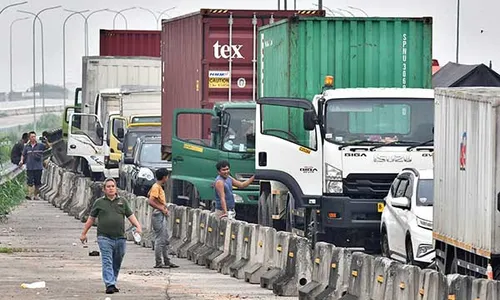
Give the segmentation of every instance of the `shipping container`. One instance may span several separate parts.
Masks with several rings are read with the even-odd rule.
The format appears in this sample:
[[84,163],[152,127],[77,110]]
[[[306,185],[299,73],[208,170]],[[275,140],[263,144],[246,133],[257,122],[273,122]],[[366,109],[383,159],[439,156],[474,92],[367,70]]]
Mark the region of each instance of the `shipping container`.
[[100,29],[100,49],[99,56],[137,56],[160,57],[161,39],[161,31],[157,30],[156,31],[150,30],[112,30]]
[[[440,251],[443,243],[458,248],[457,253],[448,247],[448,257],[454,253],[464,260],[474,259],[474,263],[485,269],[487,260],[475,259],[475,255],[494,258],[492,264],[500,262],[494,256],[500,254],[500,143],[498,127],[500,119],[500,88],[478,88],[438,88],[435,92],[434,167],[434,198],[433,235],[436,241],[437,257],[443,255]],[[464,255],[464,251],[470,254]]]
[[330,75],[334,76],[334,88],[394,87],[413,88],[432,88],[431,80],[432,48],[432,17],[414,18],[304,18],[300,17],[274,23],[259,29],[259,97],[281,96],[311,99],[322,90],[325,76]]
[[[162,145],[170,148],[172,135],[171,128],[173,112],[176,108],[193,108],[210,107],[213,103],[223,101],[242,101],[255,100],[256,95],[257,69],[257,31],[259,27],[293,16],[301,15],[306,16],[324,16],[325,11],[290,11],[203,9],[198,12],[167,20],[162,21],[162,42],[162,54],[163,74],[162,87],[163,91],[162,100]],[[195,136],[202,130],[202,122],[194,122],[179,126],[179,131],[186,135]]]
[[82,106],[85,112],[94,113],[95,98],[100,90],[110,88],[118,88],[128,85],[137,85],[153,87],[161,87],[161,62],[160,58],[146,57],[136,57],[90,56],[82,58]]

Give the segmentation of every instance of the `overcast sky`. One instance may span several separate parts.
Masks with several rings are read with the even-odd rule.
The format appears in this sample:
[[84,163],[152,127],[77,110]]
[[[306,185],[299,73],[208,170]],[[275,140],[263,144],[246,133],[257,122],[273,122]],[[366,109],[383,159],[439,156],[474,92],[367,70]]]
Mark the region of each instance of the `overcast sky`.
[[[341,8],[346,9],[350,6],[361,8],[371,16],[410,17],[432,16],[434,20],[433,35],[433,55],[443,66],[446,62],[455,60],[456,30],[456,0],[323,0],[323,4],[331,9]],[[460,62],[467,64],[487,63],[492,60],[494,69],[500,72],[500,27],[494,18],[499,18],[500,0],[462,0],[461,17],[461,33]],[[118,10],[138,5],[138,0],[29,0],[28,4],[8,9],[0,15],[0,60],[0,91],[9,91],[9,25],[17,18],[29,16],[16,11],[20,9],[36,12],[48,6],[62,5],[65,9],[78,10],[95,10],[105,8]],[[45,59],[45,83],[62,84],[62,24],[68,13],[60,9],[44,12],[41,16],[44,27]],[[169,12],[169,16],[177,16],[195,11],[201,8],[224,8],[277,9],[277,0],[184,0],[180,1],[160,0],[142,0],[140,5],[159,12],[175,5],[175,9]],[[32,19],[18,22],[13,26],[13,80],[14,90],[24,90],[32,85]],[[67,24],[67,35],[66,42],[67,55],[66,66],[67,82],[80,85],[81,79],[81,59],[84,49],[84,30],[82,18],[73,17]],[[107,12],[94,14],[89,20],[89,55],[97,55],[99,50],[99,29],[112,29],[114,14]],[[156,29],[155,21],[150,13],[140,10],[123,12],[128,20],[128,29]],[[296,0],[297,9],[313,9],[318,0]],[[41,81],[39,44],[37,44],[37,82]],[[22,0],[0,0],[0,9],[11,4]],[[117,17],[116,29],[124,29],[124,21]],[[293,0],[288,0],[289,8],[293,8]],[[361,16],[360,11],[350,10],[355,14]]]

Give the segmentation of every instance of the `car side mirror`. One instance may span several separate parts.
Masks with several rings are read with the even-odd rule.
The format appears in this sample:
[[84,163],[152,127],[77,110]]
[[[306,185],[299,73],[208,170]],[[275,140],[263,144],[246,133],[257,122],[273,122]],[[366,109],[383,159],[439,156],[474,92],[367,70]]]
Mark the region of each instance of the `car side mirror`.
[[118,150],[122,151],[123,149],[123,143],[120,142],[120,144],[119,142],[117,146]]
[[315,111],[311,109],[304,111],[303,116],[304,129],[307,131],[311,131],[315,129],[317,121],[317,119]]
[[408,198],[404,197],[396,197],[398,198],[393,198],[391,201],[391,205],[394,207],[404,209],[409,209],[410,207],[410,201]]
[[117,136],[119,139],[123,139],[124,135],[124,128],[118,128],[117,131]]
[[219,131],[220,117],[214,116],[211,119],[211,125],[210,129],[211,133],[217,133]]
[[127,158],[124,158],[124,163],[127,164],[134,164],[134,158],[129,157],[125,157]]

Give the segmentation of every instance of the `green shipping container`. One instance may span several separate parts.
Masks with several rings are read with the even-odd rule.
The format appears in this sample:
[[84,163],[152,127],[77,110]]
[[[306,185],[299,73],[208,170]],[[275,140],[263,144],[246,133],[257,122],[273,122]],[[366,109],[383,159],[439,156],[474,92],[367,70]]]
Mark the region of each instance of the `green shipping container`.
[[[258,62],[259,82],[258,97],[286,97],[311,99],[317,94],[321,93],[325,76],[330,75],[334,76],[334,88],[392,87],[407,88],[432,88],[432,17],[416,18],[303,18],[297,17],[259,28],[260,49]],[[309,140],[302,130],[302,122],[301,111],[296,109],[274,108],[268,107],[264,113],[264,119],[268,128],[279,128],[296,134],[300,144],[309,145]],[[353,121],[351,129],[371,127],[376,120],[369,120],[361,116],[350,115]],[[401,123],[393,125],[399,127]]]
[[432,88],[432,17],[415,18],[303,18],[297,17],[259,28],[260,47],[258,64],[260,73],[259,97],[270,97],[274,96],[295,97],[310,99],[321,91],[325,76],[333,74],[335,88],[386,87]]

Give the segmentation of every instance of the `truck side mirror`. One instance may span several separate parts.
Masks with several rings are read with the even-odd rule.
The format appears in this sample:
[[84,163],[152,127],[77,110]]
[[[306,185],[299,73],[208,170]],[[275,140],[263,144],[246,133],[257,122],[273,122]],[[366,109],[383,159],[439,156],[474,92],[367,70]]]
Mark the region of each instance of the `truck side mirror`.
[[304,111],[303,116],[304,129],[308,131],[311,131],[315,129],[317,120],[315,111],[311,109]]
[[102,139],[103,137],[103,129],[102,127],[98,127],[96,130],[97,136]]
[[219,132],[220,117],[214,116],[212,116],[211,121],[211,127],[210,129],[211,133],[215,133]]
[[118,128],[117,131],[117,136],[119,139],[123,139],[124,135],[124,128]]

